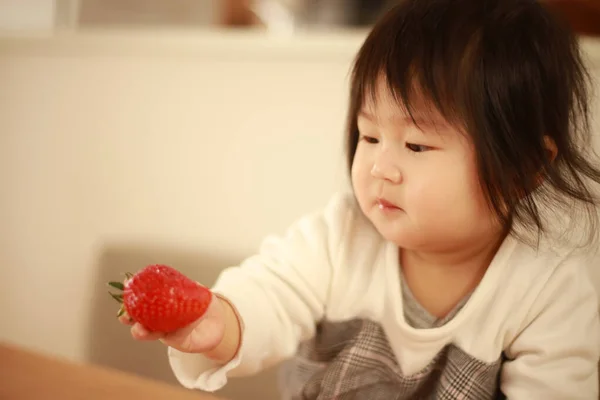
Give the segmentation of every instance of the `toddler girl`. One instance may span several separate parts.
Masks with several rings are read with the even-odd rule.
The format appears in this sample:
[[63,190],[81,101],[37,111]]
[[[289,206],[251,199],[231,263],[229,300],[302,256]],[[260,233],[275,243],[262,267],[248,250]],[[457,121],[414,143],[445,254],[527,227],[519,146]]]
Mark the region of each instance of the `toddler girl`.
[[258,253],[237,266],[225,270],[212,289],[217,295],[203,318],[173,334],[150,333],[137,323],[131,327],[134,339],[159,340],[166,344],[172,369],[184,387],[213,391],[225,385],[229,377],[253,374],[283,360],[284,396],[295,399],[490,399],[505,396],[511,399],[598,399],[598,361],[600,356],[598,298],[588,276],[588,266],[570,237],[558,237],[555,227],[570,221],[594,237],[597,201],[586,184],[590,181],[600,182],[600,172],[587,158],[589,143],[587,77],[575,36],[534,0],[404,0],[388,12],[374,27],[356,57],[351,80],[347,149],[353,193],[337,193],[325,207],[299,220],[281,237],[268,237]]

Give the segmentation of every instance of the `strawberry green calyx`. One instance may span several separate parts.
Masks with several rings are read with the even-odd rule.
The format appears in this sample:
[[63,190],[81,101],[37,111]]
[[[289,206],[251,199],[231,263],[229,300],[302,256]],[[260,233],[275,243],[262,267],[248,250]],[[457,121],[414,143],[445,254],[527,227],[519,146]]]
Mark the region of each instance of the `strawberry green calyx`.
[[[117,294],[113,293],[109,291],[109,295],[118,302],[121,306],[117,314],[117,318],[122,316],[125,312],[125,308],[123,304],[123,293]],[[124,283],[116,281],[108,282],[108,286],[114,289],[116,289],[122,292],[125,288]],[[125,274],[126,280],[132,279],[133,274],[126,272]]]

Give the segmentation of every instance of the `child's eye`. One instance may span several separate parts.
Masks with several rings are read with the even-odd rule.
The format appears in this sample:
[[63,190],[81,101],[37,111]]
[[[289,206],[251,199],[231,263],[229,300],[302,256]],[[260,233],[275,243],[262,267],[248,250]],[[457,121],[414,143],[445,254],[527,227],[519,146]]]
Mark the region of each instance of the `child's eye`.
[[418,153],[427,151],[431,149],[431,147],[423,145],[416,144],[410,143],[406,143],[406,147],[413,152]]
[[379,139],[373,137],[362,135],[360,139],[366,141],[366,142],[371,144],[375,144],[379,143]]

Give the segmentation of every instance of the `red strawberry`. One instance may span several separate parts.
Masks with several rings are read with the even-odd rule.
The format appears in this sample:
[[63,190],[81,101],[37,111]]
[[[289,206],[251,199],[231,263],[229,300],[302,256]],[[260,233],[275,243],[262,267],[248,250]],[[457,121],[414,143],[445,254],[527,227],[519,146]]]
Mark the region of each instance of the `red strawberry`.
[[109,285],[116,289],[123,290],[123,294],[114,294],[109,292],[118,302],[123,303],[119,315],[126,311],[130,317],[150,331],[169,333],[188,325],[202,316],[210,304],[212,297],[212,292],[171,267],[163,265],[149,265],[133,275],[129,273],[126,274],[127,279],[124,284],[120,282],[109,282]]

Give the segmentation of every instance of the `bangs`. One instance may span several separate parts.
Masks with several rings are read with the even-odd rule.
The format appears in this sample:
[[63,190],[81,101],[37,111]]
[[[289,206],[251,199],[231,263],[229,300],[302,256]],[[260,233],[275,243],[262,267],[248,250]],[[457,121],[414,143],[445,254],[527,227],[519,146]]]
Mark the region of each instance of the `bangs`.
[[381,89],[386,89],[397,104],[416,123],[429,115],[440,115],[449,123],[463,131],[468,125],[469,95],[466,91],[468,79],[473,79],[481,33],[477,26],[469,26],[467,21],[472,19],[462,7],[435,8],[435,12],[423,6],[421,10],[411,9],[408,5],[400,4],[393,13],[389,13],[374,29],[367,38],[356,58],[351,78],[351,97],[350,118],[355,118],[365,103],[377,104]]

